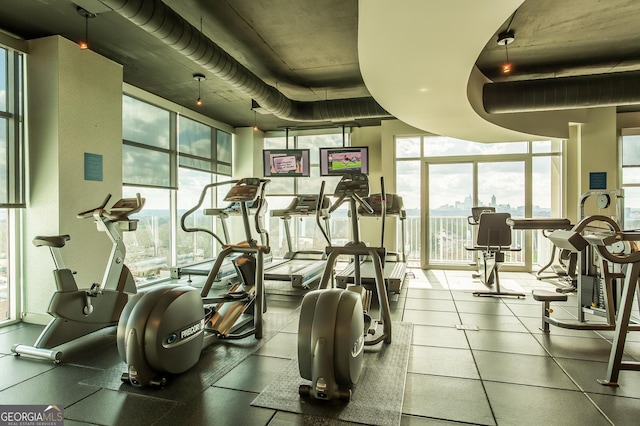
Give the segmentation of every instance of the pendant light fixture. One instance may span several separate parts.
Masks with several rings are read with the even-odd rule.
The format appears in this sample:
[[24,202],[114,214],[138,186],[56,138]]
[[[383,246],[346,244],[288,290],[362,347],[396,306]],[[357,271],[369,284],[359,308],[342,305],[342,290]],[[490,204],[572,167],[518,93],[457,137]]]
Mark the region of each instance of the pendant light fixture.
[[198,81],[198,97],[196,101],[196,106],[201,106],[203,102],[202,103],[201,94],[201,81],[206,79],[206,78],[203,74],[198,73],[194,74],[193,73],[193,78]]
[[502,73],[507,74],[511,72],[512,66],[509,61],[508,50],[508,45],[515,41],[515,35],[513,31],[506,31],[499,34],[497,41],[498,45],[505,47],[506,57],[506,62],[502,66]]
[[88,23],[90,18],[95,18],[97,15],[94,13],[90,12],[83,8],[78,5],[76,9],[79,15],[85,18],[85,32],[84,39],[78,43],[81,49],[85,50],[89,48],[89,25]]
[[259,127],[257,125],[257,108],[260,108],[260,106],[253,98],[252,101],[251,109],[254,113],[254,120],[253,131],[258,131],[259,129]]

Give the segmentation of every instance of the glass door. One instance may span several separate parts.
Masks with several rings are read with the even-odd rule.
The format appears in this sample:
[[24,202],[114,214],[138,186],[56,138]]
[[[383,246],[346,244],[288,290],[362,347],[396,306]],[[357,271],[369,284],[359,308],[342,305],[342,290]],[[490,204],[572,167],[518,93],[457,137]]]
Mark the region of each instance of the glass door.
[[471,212],[471,208],[474,204],[474,165],[471,161],[461,163],[447,163],[437,164],[427,163],[428,195],[427,238],[426,247],[428,247],[428,265],[460,265],[469,266],[473,261],[473,252],[464,248],[473,245],[473,230],[467,219]]
[[[491,162],[477,162],[477,194],[478,206],[486,206],[495,207],[496,211],[508,213],[515,218],[522,218],[527,216],[525,209],[526,194],[525,171],[525,161],[493,161]],[[523,230],[512,231],[512,246],[519,246],[522,251],[509,251],[505,253],[505,263],[524,265],[525,245],[525,234]]]
[[[428,253],[423,256],[423,264],[432,267],[445,267],[472,268],[477,253],[466,249],[475,244],[475,230],[468,220],[472,207],[483,206],[494,207],[497,212],[508,212],[514,217],[526,217],[525,206],[528,192],[525,180],[525,160],[509,161],[455,161],[440,159],[440,161],[425,161],[427,181],[426,190],[427,207],[426,232],[424,246],[428,248]],[[506,252],[505,264],[524,266],[526,257],[525,236],[524,231],[512,231],[513,246],[521,247],[522,251]]]

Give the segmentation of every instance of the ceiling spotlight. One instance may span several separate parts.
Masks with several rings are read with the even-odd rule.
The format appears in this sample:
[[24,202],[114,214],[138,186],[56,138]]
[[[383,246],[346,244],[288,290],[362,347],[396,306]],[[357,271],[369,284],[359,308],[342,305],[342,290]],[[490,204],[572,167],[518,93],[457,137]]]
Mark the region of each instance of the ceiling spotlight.
[[201,81],[206,79],[206,78],[203,74],[197,73],[193,74],[193,78],[198,81],[198,97],[196,101],[196,106],[200,106],[202,105],[201,92]]
[[502,66],[502,72],[506,74],[511,72],[512,67],[509,61],[508,52],[508,45],[515,41],[515,35],[513,31],[506,31],[499,34],[497,41],[498,45],[505,47],[506,58],[506,62]]
[[97,15],[94,13],[90,12],[83,8],[77,5],[76,10],[79,15],[85,18],[85,35],[84,40],[78,43],[82,50],[88,49],[89,45],[89,38],[88,29],[89,27],[88,22],[90,18],[95,18]]

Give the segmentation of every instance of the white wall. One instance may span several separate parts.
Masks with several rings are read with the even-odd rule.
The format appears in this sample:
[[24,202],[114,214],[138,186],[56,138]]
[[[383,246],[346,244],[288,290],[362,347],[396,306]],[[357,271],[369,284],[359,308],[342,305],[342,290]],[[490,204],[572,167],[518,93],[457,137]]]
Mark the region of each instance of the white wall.
[[[111,246],[107,236],[98,232],[90,219],[80,220],[75,217],[77,213],[99,205],[109,192],[114,203],[121,196],[122,160],[122,67],[88,50],[80,50],[76,44],[58,36],[28,41],[27,71],[29,128],[29,195],[25,218],[25,240],[30,241],[37,235],[71,234],[71,239],[62,250],[67,267],[77,271],[76,279],[80,288],[87,288],[94,282],[100,282]],[[46,310],[55,285],[52,277],[53,262],[47,249],[25,244],[24,298],[25,322],[48,322],[48,315],[42,315]],[[84,181],[84,153],[101,154],[103,161],[103,181]]]

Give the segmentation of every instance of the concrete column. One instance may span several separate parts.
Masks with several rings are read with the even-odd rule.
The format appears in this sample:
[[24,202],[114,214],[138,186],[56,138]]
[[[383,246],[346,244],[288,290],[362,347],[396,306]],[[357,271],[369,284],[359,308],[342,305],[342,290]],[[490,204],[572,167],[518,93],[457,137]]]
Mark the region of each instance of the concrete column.
[[234,179],[250,177],[263,177],[262,152],[264,144],[264,132],[248,127],[249,128],[235,128],[236,135],[235,137],[233,161]]
[[[58,36],[28,41],[27,69],[29,136],[29,192],[28,207],[25,211],[25,274],[25,322],[47,322],[50,316],[44,314],[55,286],[51,272],[54,265],[47,248],[35,248],[30,241],[37,235],[69,234],[72,238],[62,250],[68,268],[77,271],[76,280],[80,288],[89,288],[92,283],[101,281],[111,245],[107,236],[98,232],[90,219],[78,220],[75,214],[99,205],[108,193],[112,194],[111,204],[120,198],[122,181],[122,66],[111,61],[89,50],[81,50],[77,44]],[[102,162],[100,180],[85,180],[85,154],[91,154]]]
[[[579,190],[575,198],[576,209],[581,194],[594,189],[590,185],[590,177],[592,173],[606,173],[606,190],[613,190],[618,189],[619,182],[618,171],[618,140],[616,111],[615,107],[607,107],[588,110],[585,123],[580,126],[580,141],[578,154],[579,177],[577,181]],[[599,209],[595,202],[595,197],[590,197],[585,204],[584,216],[599,214],[613,217],[617,214],[614,200],[608,209]]]

